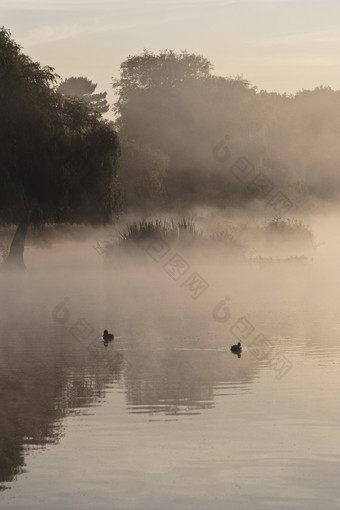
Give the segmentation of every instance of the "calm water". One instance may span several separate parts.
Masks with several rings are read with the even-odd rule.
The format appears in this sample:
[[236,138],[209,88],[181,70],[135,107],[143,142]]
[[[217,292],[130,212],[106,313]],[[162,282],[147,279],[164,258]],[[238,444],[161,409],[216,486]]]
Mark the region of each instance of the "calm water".
[[[338,257],[321,249],[313,260],[304,265],[276,265],[268,266],[213,264],[198,258],[192,260],[190,269],[204,277],[209,286],[198,299],[192,299],[191,289],[168,276],[158,263],[148,258],[140,268],[130,262],[124,271],[120,265],[104,271],[98,255],[89,247],[84,247],[84,257],[76,257],[61,269],[64,247],[58,246],[51,252],[30,250],[26,258],[30,269],[21,279],[1,275],[0,342],[0,508],[9,509],[215,509],[340,509],[340,444],[339,429],[340,351],[339,284]],[[99,337],[105,327],[114,332],[116,337],[113,345],[105,347]],[[229,351],[230,345],[237,342],[236,333],[243,336],[243,352],[240,359]]]

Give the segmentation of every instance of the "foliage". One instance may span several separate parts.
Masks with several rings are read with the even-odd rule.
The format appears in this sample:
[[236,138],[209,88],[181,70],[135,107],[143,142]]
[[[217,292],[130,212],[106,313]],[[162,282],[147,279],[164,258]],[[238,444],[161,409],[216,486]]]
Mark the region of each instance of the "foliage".
[[109,105],[106,99],[107,92],[99,93],[94,94],[97,85],[87,78],[85,77],[71,77],[64,80],[58,87],[58,92],[64,96],[73,98],[77,97],[84,101],[94,112],[101,114],[108,112],[109,108]]
[[230,228],[231,229],[222,230],[210,235],[211,241],[216,242],[221,245],[228,246],[235,250],[244,251],[245,247],[241,240],[238,238],[236,229]]
[[313,234],[309,226],[302,221],[294,218],[292,219],[285,219],[273,218],[267,225],[265,230],[270,233],[274,233],[284,237],[291,237],[295,236],[301,239],[313,241]]
[[[118,231],[119,239],[104,243],[97,247],[104,256],[105,262],[117,262],[117,255],[123,254],[125,263],[129,260],[135,264],[136,246],[142,246],[145,250],[155,241],[155,251],[159,247],[176,249],[183,250],[195,248],[195,253],[203,257],[209,257],[217,253],[221,256],[244,258],[245,252],[245,246],[238,240],[234,236],[231,232],[224,231],[213,235],[209,235],[198,229],[193,219],[189,217],[184,217],[179,220],[159,218],[131,222],[122,230]],[[164,247],[162,243],[166,243]]]
[[66,221],[96,224],[111,221],[113,214],[118,212],[120,205],[117,172],[120,151],[117,134],[80,100],[64,98],[54,90],[57,77],[51,67],[43,67],[22,53],[20,48],[12,39],[8,30],[0,29],[0,101],[2,106],[0,112],[0,154],[1,158],[0,185],[0,219],[3,224],[19,224],[25,211],[29,211],[31,222],[38,225],[47,222],[59,222]]
[[9,252],[9,248],[7,244],[6,244],[2,241],[0,241],[0,254],[3,260],[7,260],[6,259],[8,256]]
[[130,95],[139,90],[152,90],[160,87],[173,88],[190,80],[208,77],[213,66],[206,58],[200,55],[191,54],[186,51],[177,54],[171,50],[163,50],[158,54],[145,50],[141,55],[133,56],[130,55],[121,65],[121,76],[119,80],[114,80],[113,85],[119,94],[119,99],[115,105],[117,114],[122,114],[123,105],[127,103],[130,99]]
[[148,208],[149,210],[156,209],[163,206],[166,202],[165,182],[169,158],[160,151],[147,146],[140,145],[127,141],[122,141],[122,154],[120,170],[120,180],[122,193],[124,204],[124,208],[136,210]]
[[[115,108],[120,135],[126,140],[141,147],[151,147],[153,151],[159,151],[169,159],[164,184],[167,199],[166,206],[176,207],[196,203],[203,199],[205,203],[224,205],[228,193],[228,177],[221,173],[221,165],[214,165],[211,149],[226,131],[241,136],[246,140],[253,127],[253,114],[249,114],[250,109],[255,111],[257,102],[255,91],[244,78],[228,79],[214,77],[211,73],[212,65],[206,58],[185,52],[179,53],[166,50],[156,54],[145,51],[139,56],[129,57],[122,63],[120,80],[114,80],[114,87],[119,96]],[[130,165],[130,172],[137,176],[139,172],[139,165]],[[145,207],[149,207],[150,197],[146,197]],[[125,157],[125,148],[123,148],[123,161]]]
[[156,218],[158,219],[146,220],[142,220],[138,222],[134,222],[126,226],[125,230],[119,232],[120,238],[120,243],[123,244],[132,242],[137,243],[151,239],[161,239],[170,242],[174,240],[192,239],[199,238],[200,235],[195,226],[194,221],[190,218],[183,218],[178,221]]
[[[165,207],[175,209],[193,205],[242,206],[256,198],[248,186],[248,181],[240,182],[230,170],[231,165],[241,157],[246,157],[254,169],[250,180],[259,172],[267,176],[275,188],[300,207],[313,203],[314,198],[336,201],[340,193],[340,181],[338,169],[340,158],[340,147],[337,142],[340,131],[340,118],[337,114],[340,106],[340,91],[335,91],[327,87],[318,87],[311,91],[304,90],[294,95],[260,92],[242,77],[222,77],[213,75],[211,63],[200,55],[165,50],[156,54],[145,50],[141,55],[130,56],[122,63],[120,78],[114,81],[114,88],[118,95],[115,109],[120,133],[128,142],[160,152],[168,158],[167,171],[163,181],[163,186],[166,197]],[[213,149],[226,135],[230,136],[227,142],[230,154],[224,161],[215,161]],[[137,178],[139,167],[137,158],[129,168],[129,179]],[[149,209],[151,199],[156,201],[156,196],[146,196],[145,209]],[[135,196],[139,209],[143,204],[143,196]],[[134,194],[126,205],[133,208]]]

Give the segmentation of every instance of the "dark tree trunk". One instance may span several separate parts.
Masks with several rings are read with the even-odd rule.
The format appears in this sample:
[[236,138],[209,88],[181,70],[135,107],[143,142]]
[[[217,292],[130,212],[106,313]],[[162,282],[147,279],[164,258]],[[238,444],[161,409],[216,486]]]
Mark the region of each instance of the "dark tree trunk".
[[5,259],[1,265],[1,269],[5,269],[9,268],[25,270],[26,269],[23,256],[24,252],[24,246],[29,224],[30,218],[30,214],[28,210],[26,210],[18,224],[17,229],[14,235],[10,248],[9,254],[7,258]]

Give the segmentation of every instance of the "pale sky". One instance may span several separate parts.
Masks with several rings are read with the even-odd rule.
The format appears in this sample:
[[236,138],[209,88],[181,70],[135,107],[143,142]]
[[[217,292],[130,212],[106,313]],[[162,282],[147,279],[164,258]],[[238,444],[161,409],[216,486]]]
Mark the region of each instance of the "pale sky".
[[112,77],[119,77],[119,64],[130,54],[140,54],[144,48],[154,51],[164,49],[183,50],[204,55],[215,65],[214,73],[221,76],[232,76],[241,75],[259,88],[271,91],[292,93],[303,88],[311,89],[319,85],[328,85],[335,89],[340,89],[340,0],[92,0],[0,0],[0,25],[10,29],[15,40],[23,46],[24,52],[44,65],[51,65],[62,78],[84,75],[99,85],[97,91],[108,91],[111,104],[115,100],[111,90]]

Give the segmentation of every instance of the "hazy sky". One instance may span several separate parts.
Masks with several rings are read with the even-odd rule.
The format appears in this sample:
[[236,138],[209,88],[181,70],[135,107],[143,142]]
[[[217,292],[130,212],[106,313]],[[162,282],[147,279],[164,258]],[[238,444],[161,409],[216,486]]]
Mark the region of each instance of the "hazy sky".
[[[162,49],[186,50],[206,56],[214,65],[216,75],[242,75],[261,89],[290,93],[303,88],[313,88],[318,85],[327,85],[340,90],[340,0],[91,0],[0,0],[0,24],[10,29],[15,40],[23,46],[25,53],[44,64],[53,66],[62,77],[84,75],[98,83],[98,89],[110,91],[112,76],[118,77],[120,63],[127,55],[140,53],[144,48],[155,51]],[[114,96],[110,93],[111,102]]]

